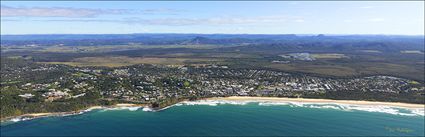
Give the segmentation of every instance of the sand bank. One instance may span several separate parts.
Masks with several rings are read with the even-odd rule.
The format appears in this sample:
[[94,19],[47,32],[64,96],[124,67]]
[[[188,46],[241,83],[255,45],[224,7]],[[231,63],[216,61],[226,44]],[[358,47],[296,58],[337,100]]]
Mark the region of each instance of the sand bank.
[[311,103],[322,103],[337,104],[358,105],[379,106],[389,106],[393,107],[412,108],[424,108],[425,104],[412,104],[408,103],[392,102],[383,102],[367,101],[347,100],[340,100],[322,99],[318,99],[298,98],[294,98],[274,97],[257,97],[237,96],[232,96],[230,97],[222,97],[208,98],[205,100],[215,100],[236,101],[242,101],[263,102],[280,102],[285,103],[290,102]]

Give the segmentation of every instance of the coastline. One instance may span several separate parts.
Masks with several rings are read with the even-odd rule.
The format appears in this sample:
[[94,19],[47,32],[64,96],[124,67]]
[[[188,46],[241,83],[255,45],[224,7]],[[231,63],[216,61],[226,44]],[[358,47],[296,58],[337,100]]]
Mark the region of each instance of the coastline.
[[[220,97],[202,98],[194,101],[223,101],[246,102],[261,102],[284,103],[289,103],[294,102],[298,103],[315,104],[339,104],[361,106],[378,106],[395,107],[409,109],[425,109],[425,104],[417,104],[397,102],[383,102],[373,101],[351,100],[342,100],[324,99],[302,98],[273,97],[263,97],[241,96],[231,96],[227,97]],[[18,116],[7,117],[1,119],[1,123],[9,121],[14,121],[27,120],[44,117],[57,116],[64,116],[80,114],[91,111],[97,109],[102,109],[140,107],[149,107],[149,104],[138,104],[124,103],[121,103],[110,106],[92,106],[82,110],[65,112],[38,113],[33,113],[25,114]],[[184,100],[165,107],[159,108],[147,108],[147,111],[160,111],[166,109],[175,105],[183,102],[187,102],[189,100]]]
[[[119,108],[132,107],[144,107],[148,105],[144,104],[138,104],[124,103],[120,103],[110,106],[92,106],[85,109],[80,110],[76,111],[62,112],[50,112],[34,113],[30,113],[17,116],[13,116],[4,118],[1,119],[1,123],[9,121],[14,121],[14,118],[15,119],[23,120],[27,120],[44,117],[57,116],[64,116],[80,114],[91,111],[97,109]],[[19,120],[15,120],[16,121],[18,121]]]
[[291,102],[306,103],[313,103],[334,104],[343,104],[350,105],[371,106],[382,106],[395,107],[412,109],[416,109],[420,108],[423,109],[425,108],[425,104],[414,104],[410,103],[394,102],[384,102],[374,101],[352,100],[342,100],[324,99],[302,98],[297,98],[275,97],[262,97],[242,96],[231,96],[227,97],[219,97],[207,98],[203,100],[215,100],[234,101],[238,101],[259,102],[266,102],[287,103]]

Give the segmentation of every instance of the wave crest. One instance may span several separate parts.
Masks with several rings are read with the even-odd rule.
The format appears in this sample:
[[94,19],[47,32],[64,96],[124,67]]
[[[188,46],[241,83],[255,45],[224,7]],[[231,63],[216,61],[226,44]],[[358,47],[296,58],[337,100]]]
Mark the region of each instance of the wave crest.
[[123,110],[136,111],[142,107],[113,107],[111,108],[103,108],[101,109],[105,111],[112,110]]
[[184,101],[180,103],[177,103],[179,104],[175,106],[184,105],[201,105],[216,106],[222,104],[240,105],[247,105],[245,104],[252,102],[250,101],[234,101],[218,100],[200,100],[196,101]]
[[294,107],[302,107],[322,109],[332,109],[344,111],[358,111],[375,112],[391,114],[395,115],[410,116],[425,116],[425,109],[419,108],[404,108],[388,106],[383,106],[361,105],[346,104],[332,103],[316,103],[294,102],[283,102],[261,101],[238,101],[218,100],[200,100],[196,101],[186,101],[179,103],[173,106],[188,105],[200,105],[215,106],[224,104],[239,105],[245,105],[249,103],[258,103],[258,105],[263,106],[275,106],[280,105]]

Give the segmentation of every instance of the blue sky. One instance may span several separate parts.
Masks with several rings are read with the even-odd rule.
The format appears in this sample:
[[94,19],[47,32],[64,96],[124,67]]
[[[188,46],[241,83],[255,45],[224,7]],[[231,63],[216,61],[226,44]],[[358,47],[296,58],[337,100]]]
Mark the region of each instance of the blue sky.
[[208,33],[243,34],[391,34],[414,35],[424,35],[424,1],[408,2],[364,2],[358,1],[352,2],[319,1],[315,2],[309,1],[278,1],[258,2],[238,1],[234,2],[228,1],[206,1],[202,2],[188,1],[166,2],[140,1],[112,2],[114,1],[70,2],[38,1],[1,1],[1,34],[115,34],[138,33]]

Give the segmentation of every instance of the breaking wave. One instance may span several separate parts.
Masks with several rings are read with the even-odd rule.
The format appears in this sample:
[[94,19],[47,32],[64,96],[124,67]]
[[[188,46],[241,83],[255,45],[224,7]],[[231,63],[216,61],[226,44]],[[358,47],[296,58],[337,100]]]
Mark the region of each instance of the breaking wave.
[[24,121],[31,120],[34,118],[30,118],[24,117],[22,118],[16,118],[10,119],[10,122],[17,122]]
[[[199,100],[195,101],[185,101],[157,110],[153,109],[149,107],[104,107],[92,108],[88,109],[75,113],[59,114],[50,116],[67,116],[78,115],[95,110],[100,110],[100,112],[111,110],[123,110],[136,111],[140,109],[146,112],[155,112],[164,110],[173,107],[177,106],[190,105],[198,105],[215,106],[227,104],[234,105],[245,105],[249,103],[258,103],[259,106],[277,106],[302,107],[318,109],[331,109],[345,111],[358,111],[375,112],[391,114],[395,115],[408,116],[425,116],[425,108],[404,108],[388,106],[383,106],[361,105],[346,104],[332,103],[316,103],[294,102],[282,102],[260,101],[239,101],[217,100]],[[7,121],[14,123],[22,121],[26,121],[34,119],[40,117],[16,117]],[[50,117],[48,116],[41,116],[44,117]]]
[[249,103],[253,101],[234,101],[218,100],[200,100],[196,101],[186,101],[176,104],[179,105],[201,105],[216,106],[222,104],[240,105],[247,105],[245,104]]
[[264,103],[259,103],[259,105],[267,106],[274,105],[287,105],[291,107],[299,107],[316,108],[329,109],[333,109],[347,111],[359,111],[376,112],[392,114],[396,115],[411,116],[425,116],[424,112],[425,113],[424,109],[418,108],[403,108],[397,107],[385,106],[359,105],[355,105],[331,103],[304,103],[296,102],[280,103],[266,102]]
[[375,112],[391,114],[395,115],[410,116],[425,116],[425,109],[423,108],[404,108],[388,106],[362,105],[347,104],[331,103],[315,103],[293,102],[281,102],[259,101],[237,101],[217,100],[200,100],[196,101],[186,101],[179,103],[173,106],[190,105],[199,105],[216,106],[224,104],[239,105],[245,105],[249,103],[258,103],[258,105],[263,106],[276,106],[278,105],[294,107],[301,107],[321,109],[331,109],[345,111],[358,111]]
[[99,108],[103,110],[101,111],[115,110],[123,110],[136,111],[140,109],[141,108],[143,107],[113,107],[109,108],[105,107],[107,108]]
[[148,112],[153,111],[153,109],[149,107],[143,107],[142,111],[147,111]]

